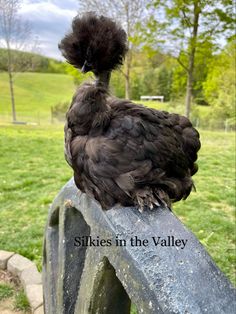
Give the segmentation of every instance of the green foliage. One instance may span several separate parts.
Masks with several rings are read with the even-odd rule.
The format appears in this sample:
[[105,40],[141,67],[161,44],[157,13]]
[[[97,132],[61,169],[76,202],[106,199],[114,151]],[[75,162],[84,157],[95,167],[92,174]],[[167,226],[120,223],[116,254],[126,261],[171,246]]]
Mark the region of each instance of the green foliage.
[[[196,103],[203,104],[207,104],[207,100],[204,95],[203,86],[205,81],[213,59],[214,58],[213,53],[215,50],[215,46],[211,42],[206,40],[206,41],[199,43],[196,51],[195,60],[194,76],[193,89],[193,97]],[[172,65],[172,69],[173,75],[172,73],[171,90],[171,98],[172,100],[180,98],[184,96],[186,92],[187,78],[187,74],[185,69],[178,62],[174,62],[176,63]],[[187,64],[187,57],[184,51],[181,51],[179,57],[179,58],[183,64]]]
[[148,68],[144,71],[142,79],[142,86],[141,95],[157,95],[158,74],[159,70],[154,68]]
[[[212,39],[216,38],[224,33],[227,39],[232,37],[234,33],[235,17],[234,2],[231,0],[221,0],[217,2],[210,0],[203,1],[197,0],[176,0],[170,1],[160,0],[151,1],[158,13],[161,7],[165,13],[165,19],[163,23],[159,23],[157,24],[159,31],[164,30],[166,35],[172,35],[176,39],[182,38],[183,39],[187,39],[189,35],[186,31],[187,27],[191,29],[193,20],[194,9],[194,5],[201,17],[199,25],[199,38]],[[153,32],[155,29],[153,26],[152,28]]]
[[114,71],[111,76],[111,81],[110,86],[111,92],[119,98],[124,98],[125,96],[125,83],[124,76],[121,71]]
[[[211,105],[212,111],[209,116],[211,125],[214,125],[216,119],[221,119],[221,126],[227,120],[232,119],[234,102],[233,90],[234,86],[233,78],[235,74],[234,65],[232,57],[233,50],[228,47],[217,52],[216,38],[228,38],[232,37],[232,26],[235,19],[231,0],[222,0],[218,3],[211,1],[197,1],[200,12],[199,32],[195,41],[191,37],[193,14],[193,5],[196,1],[191,0],[187,1],[180,0],[172,1],[157,0],[150,3],[148,10],[154,7],[154,11],[150,11],[150,19],[135,24],[131,38],[132,44],[132,70],[130,75],[131,95],[132,99],[139,100],[141,95],[164,95],[166,101],[179,104],[180,99],[184,107],[184,97],[186,92],[187,74],[187,69],[189,65],[189,54],[194,44],[196,50],[194,64],[193,101],[198,104]],[[27,71],[68,74],[67,76],[45,76],[43,80],[32,73],[32,77],[28,73],[15,75],[14,84],[16,95],[16,109],[23,117],[23,111],[29,113],[31,107],[33,112],[47,111],[47,117],[50,116],[50,107],[60,102],[68,101],[73,93],[73,89],[69,76],[73,77],[74,85],[80,85],[83,81],[92,77],[91,73],[84,75],[77,69],[66,63],[31,53],[12,51],[15,66],[14,71],[21,71],[24,67]],[[0,109],[0,113],[10,111],[10,101],[9,88],[6,75],[0,73],[0,101],[3,105]],[[125,98],[125,79],[121,71],[116,71],[112,74],[111,83],[111,92],[119,98]],[[7,71],[7,51],[0,48],[0,70]],[[193,117],[199,118],[194,106]],[[163,18],[157,21],[156,16],[161,13]]]
[[131,307],[130,314],[138,314],[137,308],[136,308],[135,304],[131,304]]
[[[131,74],[131,98],[134,99],[140,99],[140,96],[145,94],[145,93],[143,89],[143,82],[142,75],[143,77],[142,68],[136,67],[138,68],[133,68],[133,70]],[[140,72],[141,70],[141,74]]]
[[30,311],[30,305],[26,296],[23,290],[24,289],[20,289],[20,290],[16,292],[14,304],[14,308],[17,310],[26,311]]
[[76,85],[80,85],[83,81],[88,80],[94,77],[92,73],[90,72],[84,74],[78,69],[74,67],[68,63],[65,63],[65,69],[66,73],[73,77],[75,86]]
[[[235,23],[235,13],[233,1],[222,0],[217,2],[212,1],[188,0],[176,0],[172,1],[156,0],[151,4],[156,12],[155,16],[161,15],[162,23],[153,23],[153,14],[150,18],[151,23],[147,23],[146,27],[150,29],[150,32],[144,31],[144,36],[146,36],[153,45],[160,43],[159,37],[164,40],[163,50],[168,51],[172,54],[183,68],[183,75],[179,75],[181,71],[177,66],[173,74],[173,80],[172,97],[175,95],[180,96],[184,94],[182,86],[184,80],[189,83],[186,89],[187,95],[186,111],[189,116],[191,99],[193,95],[198,103],[207,104],[204,98],[203,88],[203,84],[208,74],[208,65],[212,56],[214,44],[216,44],[218,39],[224,37],[226,39],[232,38],[235,33],[234,29]],[[222,101],[219,101],[221,108],[223,104]]]
[[10,285],[6,284],[0,284],[0,301],[2,300],[10,297],[13,296],[14,291],[12,287]]
[[[51,73],[55,73],[66,74],[66,63],[52,59],[49,59],[48,57],[48,67],[44,69],[44,71],[43,72],[40,66],[39,68],[39,72]],[[37,72],[36,70],[35,72]]]
[[[53,73],[57,73],[66,74],[66,63],[34,53],[27,52],[14,50],[11,50],[12,68],[13,72],[30,72]],[[8,63],[7,50],[0,48],[0,71],[8,71]]]
[[205,40],[200,42],[198,42],[195,57],[194,79],[193,92],[193,96],[196,102],[200,103],[206,101],[207,103],[207,101],[204,96],[203,86],[208,74],[208,72],[211,68],[213,59],[214,59],[214,55],[213,54],[217,52],[217,47],[209,40]]
[[73,77],[74,83],[76,85],[80,85],[83,80],[83,74],[77,69],[71,65],[67,63],[65,67],[66,71],[66,73]]
[[172,78],[172,72],[167,69],[166,67],[162,67],[159,72],[158,75],[157,83],[158,87],[157,89],[158,91],[158,95],[163,95],[165,101],[169,101],[171,97]]
[[216,56],[212,62],[208,72],[206,80],[203,85],[204,87],[204,93],[207,100],[211,106],[210,119],[218,118],[224,120],[228,119],[232,119],[235,115],[235,43],[231,42],[220,54]]
[[173,68],[172,83],[172,99],[177,99],[185,95],[186,90],[187,78],[186,72],[181,65],[177,65]]
[[55,105],[56,106],[51,107],[52,118],[54,118],[58,120],[59,121],[65,121],[65,115],[70,105],[70,103],[68,102],[61,102]]

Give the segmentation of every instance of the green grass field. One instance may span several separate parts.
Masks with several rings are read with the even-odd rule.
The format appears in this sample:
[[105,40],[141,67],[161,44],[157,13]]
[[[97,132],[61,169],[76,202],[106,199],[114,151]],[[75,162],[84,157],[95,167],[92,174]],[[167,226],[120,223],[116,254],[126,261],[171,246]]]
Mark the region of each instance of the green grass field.
[[[70,102],[76,88],[73,82],[73,78],[71,76],[63,74],[35,73],[16,73],[14,81],[15,101],[16,105],[17,119],[20,121],[30,122],[44,124],[50,123],[51,119],[51,107],[60,102]],[[11,100],[7,73],[3,72],[0,72],[0,120],[5,121],[11,121]],[[163,103],[156,101],[134,101],[137,103],[141,103],[146,106],[161,110],[165,110],[182,114],[184,113],[184,106],[182,102],[173,104]],[[201,116],[205,116],[209,111],[209,107],[199,106],[195,110],[200,111]]]
[[[51,113],[51,106],[53,106],[60,102],[70,101],[75,89],[72,76],[61,74],[37,73],[15,73],[14,84],[16,110],[20,121],[23,117],[27,121],[34,122],[40,119],[41,121],[50,119]],[[11,102],[8,79],[7,73],[1,71],[0,76],[0,116],[4,116],[8,119],[11,114]]]
[[[17,126],[0,126],[0,138],[1,144],[0,163],[1,173],[0,178],[1,182],[0,191],[0,249],[15,251],[37,262],[37,266],[41,266],[43,234],[49,205],[60,189],[73,174],[64,160],[63,151],[63,126],[49,127]],[[234,242],[235,238],[234,229],[235,225],[234,218],[234,152],[234,133],[201,131],[202,148],[199,157],[199,171],[195,178],[197,192],[193,192],[186,202],[180,202],[174,206],[174,211],[177,215],[195,234],[205,246],[218,265],[235,284],[234,270],[235,260]]]

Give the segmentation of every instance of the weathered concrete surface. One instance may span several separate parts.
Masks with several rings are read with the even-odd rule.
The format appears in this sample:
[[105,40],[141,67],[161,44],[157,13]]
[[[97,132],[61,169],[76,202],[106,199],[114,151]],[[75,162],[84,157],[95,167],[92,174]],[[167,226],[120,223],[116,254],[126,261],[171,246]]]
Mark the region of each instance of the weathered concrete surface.
[[36,314],[44,314],[44,310],[43,306],[40,306],[40,307],[36,309],[33,313]]
[[[137,209],[116,207],[108,211],[102,211],[98,203],[76,189],[72,178],[58,195],[51,208],[45,234],[43,275],[45,308],[45,314],[93,314],[97,313],[108,314],[129,313],[130,300],[136,304],[139,313],[151,314],[164,313],[193,313],[226,314],[235,313],[236,306],[235,291],[230,283],[224,275],[217,267],[204,248],[196,238],[178,219],[174,214],[165,209],[148,210],[141,214]],[[112,246],[76,246],[75,237],[90,236],[94,239],[111,239]],[[184,249],[177,245],[181,242],[176,242],[176,246],[161,247],[159,243],[156,247],[152,237],[168,240],[168,235],[171,243],[172,238],[186,241]],[[149,241],[147,246],[132,246],[130,240],[136,236],[140,239]],[[116,237],[126,240],[126,246],[115,246]]]
[[26,288],[26,286],[30,284],[42,284],[42,277],[40,273],[38,271],[36,266],[34,265],[30,267],[23,270],[21,274],[20,275],[20,280],[24,288],[25,290]]
[[0,250],[0,269],[5,270],[7,267],[7,261],[16,253],[7,251]]
[[31,284],[33,285],[27,285],[25,290],[28,300],[33,311],[38,308],[43,304],[43,296],[42,285],[35,284],[37,285]]
[[30,267],[33,267],[34,265],[34,263],[28,259],[18,254],[15,254],[9,259],[7,263],[7,267],[8,271],[9,271],[14,275],[20,277],[20,275],[22,272],[24,270]]

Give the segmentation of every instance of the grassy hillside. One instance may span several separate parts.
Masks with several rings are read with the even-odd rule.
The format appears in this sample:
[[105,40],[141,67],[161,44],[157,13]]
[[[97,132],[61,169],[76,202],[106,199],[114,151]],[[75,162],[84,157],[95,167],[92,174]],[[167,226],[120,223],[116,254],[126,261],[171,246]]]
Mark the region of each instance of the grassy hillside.
[[[38,118],[38,114],[41,119],[50,119],[50,108],[59,102],[63,101],[67,101],[71,99],[75,89],[73,82],[73,78],[71,76],[63,74],[33,73],[16,73],[14,81],[16,109],[19,120],[26,117],[26,120],[33,121]],[[11,115],[11,105],[9,87],[7,72],[0,72],[0,116]]]
[[[28,73],[29,72],[52,73],[61,73],[66,74],[66,63],[52,58],[41,55],[36,53],[16,50],[11,50],[12,68],[13,72],[26,72],[26,68]],[[0,48],[0,71],[7,71],[8,67],[8,53],[7,49]]]
[[[2,127],[0,129],[0,142],[1,148],[5,153],[0,158],[0,166],[2,170],[0,176],[0,226],[0,249],[11,250],[18,252],[36,261],[40,266],[42,254],[43,233],[49,205],[60,189],[72,175],[72,171],[65,161],[63,151],[63,126],[51,127],[14,126]],[[234,231],[235,226],[234,211],[234,160],[235,156],[234,133],[201,131],[202,147],[199,156],[199,171],[194,178],[197,190],[185,201],[174,205],[174,211],[177,215],[195,234],[206,247],[218,265],[227,275],[235,283],[234,269],[235,257],[234,244],[235,240]]]
[[[70,101],[75,90],[73,79],[71,76],[64,74],[34,73],[17,73],[14,80],[17,117],[18,121],[37,122],[50,122],[51,116],[51,106],[55,106],[59,102]],[[8,76],[6,72],[0,72],[0,120],[6,120],[11,121],[11,106],[9,89]],[[182,114],[184,113],[184,103],[162,103],[155,101],[148,101],[144,102],[136,101],[137,103],[141,103],[149,107],[157,109],[165,110]],[[194,116],[199,116],[204,117],[209,111],[209,107],[199,106],[197,108],[193,108]]]

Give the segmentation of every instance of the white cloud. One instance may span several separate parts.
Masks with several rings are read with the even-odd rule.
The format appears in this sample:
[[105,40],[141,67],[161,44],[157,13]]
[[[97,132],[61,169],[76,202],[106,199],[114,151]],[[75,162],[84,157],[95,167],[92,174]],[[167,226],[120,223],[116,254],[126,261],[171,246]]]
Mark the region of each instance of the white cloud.
[[61,58],[60,52],[57,47],[59,42],[63,37],[66,32],[70,29],[71,22],[73,17],[77,15],[78,3],[76,0],[63,1],[55,0],[48,1],[44,0],[24,0],[22,4],[21,8],[19,12],[23,19],[28,21],[32,26],[32,33],[37,36],[39,40],[41,53],[44,55],[56,58]]
[[76,15],[76,11],[75,10],[67,9],[63,9],[58,6],[50,1],[43,1],[35,3],[30,3],[28,2],[24,4],[24,2],[19,12],[21,15],[25,16],[29,19],[32,20],[35,18],[39,19],[43,21],[48,19],[48,17],[58,16],[63,17],[67,19],[71,18]]

